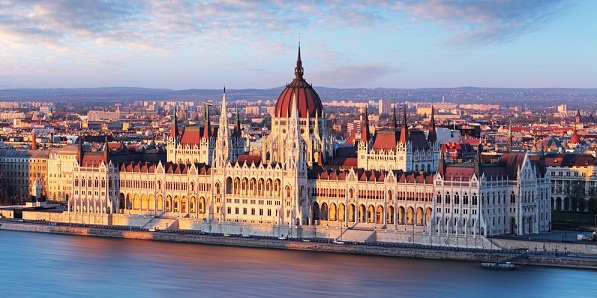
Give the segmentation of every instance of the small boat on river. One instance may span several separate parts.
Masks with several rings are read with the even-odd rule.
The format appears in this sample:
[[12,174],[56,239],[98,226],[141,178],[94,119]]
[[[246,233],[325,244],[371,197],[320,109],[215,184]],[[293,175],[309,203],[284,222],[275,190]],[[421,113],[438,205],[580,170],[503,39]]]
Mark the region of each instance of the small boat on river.
[[514,270],[516,267],[516,265],[515,265],[510,262],[507,262],[503,263],[481,263],[481,267],[485,269],[498,270]]

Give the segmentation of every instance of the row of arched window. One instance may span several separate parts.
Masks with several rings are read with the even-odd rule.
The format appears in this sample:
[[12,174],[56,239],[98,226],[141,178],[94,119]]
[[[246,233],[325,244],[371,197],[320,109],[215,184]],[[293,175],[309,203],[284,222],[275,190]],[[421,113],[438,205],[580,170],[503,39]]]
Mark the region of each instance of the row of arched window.
[[[77,187],[81,186],[82,187],[93,187],[97,188],[100,187],[105,188],[106,186],[106,181],[104,177],[101,178],[101,180],[97,177],[94,179],[90,177],[83,177],[79,178],[77,175],[74,180],[74,186]],[[113,185],[111,176],[108,181],[108,187],[112,187]],[[118,187],[118,180],[115,180],[115,186]]]
[[444,204],[451,204],[458,205],[462,204],[467,205],[472,202],[472,205],[477,205],[478,203],[478,198],[476,193],[473,193],[471,202],[469,202],[469,196],[467,192],[463,193],[462,200],[458,192],[454,193],[453,201],[450,192],[446,192],[443,197],[441,192],[437,192],[436,197],[436,203],[441,205],[443,201]]

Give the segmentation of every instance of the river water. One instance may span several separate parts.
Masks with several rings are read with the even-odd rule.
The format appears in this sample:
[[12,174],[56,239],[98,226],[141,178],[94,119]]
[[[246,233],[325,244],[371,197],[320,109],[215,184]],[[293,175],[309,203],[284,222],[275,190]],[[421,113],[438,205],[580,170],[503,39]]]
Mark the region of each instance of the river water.
[[571,269],[525,266],[513,271],[493,271],[481,269],[478,264],[471,263],[290,251],[158,242],[151,241],[0,231],[0,297],[272,297],[542,297],[596,297],[597,270]]

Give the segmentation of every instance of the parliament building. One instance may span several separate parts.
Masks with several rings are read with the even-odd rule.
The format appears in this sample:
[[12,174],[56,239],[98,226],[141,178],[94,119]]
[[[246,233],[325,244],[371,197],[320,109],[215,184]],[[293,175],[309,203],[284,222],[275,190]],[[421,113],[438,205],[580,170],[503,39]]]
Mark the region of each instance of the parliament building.
[[242,136],[238,110],[229,118],[225,89],[222,97],[219,123],[211,123],[208,114],[200,125],[179,128],[175,111],[166,150],[167,161],[113,159],[114,150],[106,141],[103,151],[87,152],[80,141],[73,178],[73,195],[68,200],[69,219],[90,223],[109,224],[124,216],[141,227],[150,229],[171,228],[267,236],[287,235],[292,238],[322,238],[360,242],[407,242],[432,245],[485,246],[487,236],[536,233],[550,230],[550,174],[545,169],[544,156],[508,153],[492,159],[482,156],[480,147],[473,160],[456,163],[447,162],[437,141],[433,111],[428,131],[409,129],[404,110],[399,125],[395,113],[392,126],[370,133],[366,108],[363,117],[361,132],[350,147],[342,147],[342,153],[333,138],[326,133],[327,116],[318,94],[305,79],[299,46],[294,78],[279,95],[272,118],[271,133],[262,140],[260,154],[249,153],[248,143]]

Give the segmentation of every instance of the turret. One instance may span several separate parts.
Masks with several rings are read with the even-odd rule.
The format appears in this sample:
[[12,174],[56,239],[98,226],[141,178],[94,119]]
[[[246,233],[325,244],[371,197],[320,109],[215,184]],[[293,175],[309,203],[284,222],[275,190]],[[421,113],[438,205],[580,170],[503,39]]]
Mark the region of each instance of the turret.
[[224,89],[222,101],[221,112],[219,120],[219,128],[217,137],[216,141],[215,156],[215,162],[217,166],[223,166],[227,162],[229,162],[230,154],[230,133],[228,125],[226,98],[225,87]]

